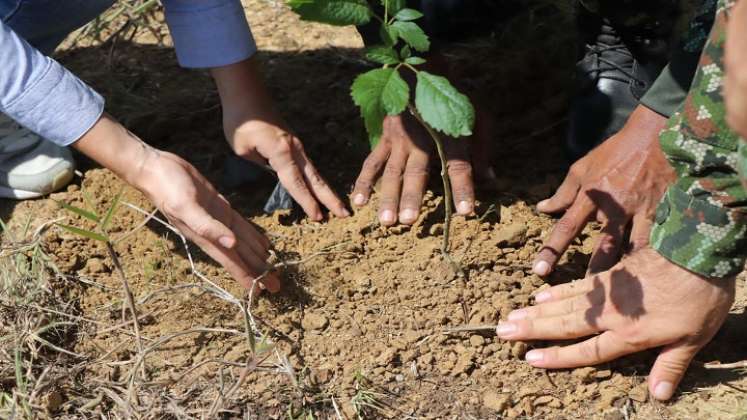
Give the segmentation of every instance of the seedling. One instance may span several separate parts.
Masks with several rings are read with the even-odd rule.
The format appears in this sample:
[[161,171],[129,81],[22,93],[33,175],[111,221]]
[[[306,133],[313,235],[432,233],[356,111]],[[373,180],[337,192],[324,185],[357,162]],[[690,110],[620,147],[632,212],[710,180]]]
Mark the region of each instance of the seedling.
[[[445,218],[442,251],[445,257],[449,257],[449,237],[451,216],[453,212],[452,195],[441,133],[455,138],[472,135],[475,117],[474,109],[467,96],[461,93],[444,77],[432,74],[417,67],[426,64],[426,59],[416,54],[426,54],[430,48],[430,39],[415,21],[424,15],[417,10],[405,7],[405,0],[380,0],[383,10],[383,16],[378,14],[367,0],[288,0],[290,7],[304,19],[339,26],[364,25],[374,19],[380,23],[380,44],[366,49],[366,58],[382,67],[358,75],[350,89],[354,102],[360,109],[372,146],[378,142],[383,130],[383,121],[386,115],[397,115],[407,110],[426,130],[435,143],[441,165],[441,174],[444,191]],[[410,87],[402,76],[402,72],[412,72],[416,78],[414,101]]]
[[[143,345],[140,332],[140,326],[133,296],[130,289],[128,280],[125,274],[114,246],[116,242],[111,238],[108,231],[111,220],[119,204],[123,190],[116,195],[103,217],[92,210],[87,210],[62,202],[57,202],[61,207],[70,212],[78,215],[96,224],[95,230],[88,230],[66,224],[56,223],[56,225],[65,230],[74,234],[104,243],[115,268],[119,276],[122,283],[125,303],[132,316],[132,322],[139,353],[143,353]],[[123,322],[125,319],[125,307],[122,308]],[[145,368],[143,367],[142,372],[144,378],[145,376]],[[85,201],[90,201],[87,197]]]

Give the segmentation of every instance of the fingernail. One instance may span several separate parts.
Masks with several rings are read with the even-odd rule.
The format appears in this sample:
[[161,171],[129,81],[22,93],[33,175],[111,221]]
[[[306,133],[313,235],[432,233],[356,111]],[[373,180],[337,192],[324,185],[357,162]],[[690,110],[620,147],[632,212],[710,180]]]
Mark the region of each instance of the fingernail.
[[654,397],[658,400],[668,400],[673,395],[674,391],[674,387],[672,383],[663,381],[657,384],[654,390]]
[[366,199],[364,195],[359,193],[360,194],[356,194],[353,199],[354,204],[360,206],[365,204],[366,203]]
[[550,199],[547,199],[543,200],[537,203],[537,207],[544,207],[547,203],[549,200]]
[[395,220],[395,216],[393,211],[389,210],[385,210],[381,213],[380,218],[381,222],[386,223],[393,223]]
[[524,309],[513,310],[508,316],[507,319],[510,321],[520,320],[525,318],[528,316],[528,312]]
[[472,207],[473,207],[471,203],[467,201],[462,201],[458,203],[457,208],[459,214],[466,215],[470,214],[472,211]]
[[542,260],[535,262],[533,269],[534,273],[540,276],[546,276],[546,275],[550,274],[550,266],[546,261]]
[[550,292],[547,291],[543,291],[535,295],[535,302],[540,303],[548,301],[552,298]]
[[400,212],[400,220],[403,222],[409,222],[414,221],[417,217],[417,213],[415,210],[411,209],[405,209]]
[[532,350],[528,352],[527,352],[525,356],[525,361],[531,363],[535,362],[539,362],[543,360],[543,352],[539,350]]
[[509,336],[516,332],[517,331],[517,327],[515,324],[511,323],[504,323],[502,322],[497,325],[496,330],[496,334],[501,337]]
[[219,238],[219,242],[223,247],[228,248],[232,248],[234,244],[234,239],[228,236],[223,236]]
[[343,218],[344,217],[348,217],[352,214],[346,209],[342,209]]

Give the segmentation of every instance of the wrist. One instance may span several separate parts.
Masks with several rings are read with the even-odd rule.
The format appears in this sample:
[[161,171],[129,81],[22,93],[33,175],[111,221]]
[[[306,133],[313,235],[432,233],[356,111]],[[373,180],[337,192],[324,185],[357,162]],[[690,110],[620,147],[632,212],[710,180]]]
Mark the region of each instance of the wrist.
[[143,173],[145,169],[158,154],[157,150],[148,145],[107,114],[103,114],[91,129],[71,146],[110,170],[129,184],[142,191],[143,187]]

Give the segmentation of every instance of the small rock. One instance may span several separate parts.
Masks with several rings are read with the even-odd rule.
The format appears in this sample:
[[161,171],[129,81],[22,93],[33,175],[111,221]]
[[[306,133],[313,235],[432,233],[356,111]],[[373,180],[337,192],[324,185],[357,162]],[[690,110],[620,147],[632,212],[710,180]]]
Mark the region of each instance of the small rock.
[[526,353],[528,349],[528,347],[526,343],[522,342],[516,342],[513,346],[511,350],[511,353],[514,358],[519,359],[523,358]]
[[572,375],[578,379],[583,383],[587,383],[592,381],[595,376],[596,369],[592,367],[586,367],[573,370]]
[[479,335],[472,335],[469,340],[471,346],[476,347],[482,347],[485,343],[485,338]]
[[645,403],[648,398],[648,393],[647,384],[644,382],[635,387],[629,391],[628,396],[631,400],[641,403]]
[[309,313],[304,316],[302,323],[302,327],[306,330],[323,330],[328,324],[328,318],[321,314]]
[[526,240],[527,226],[522,223],[513,223],[513,224],[500,228],[496,234],[496,238],[499,246],[503,246],[516,248],[524,244]]
[[595,376],[596,379],[607,379],[611,377],[613,375],[612,374],[611,370],[599,370],[601,371],[597,371],[594,376]]
[[506,394],[500,394],[494,391],[487,391],[483,396],[483,405],[487,408],[494,411],[501,413],[509,407],[510,403],[510,396]]
[[396,353],[395,349],[391,348],[386,348],[379,356],[376,360],[377,366],[386,366],[390,364],[396,357]]
[[562,402],[558,398],[548,395],[544,395],[546,396],[541,396],[535,399],[532,403],[533,407],[542,406],[548,406],[552,408],[562,408]]
[[85,265],[85,271],[90,274],[96,274],[108,272],[108,269],[104,263],[103,259],[93,257],[93,258],[88,259]]
[[400,374],[397,374],[395,377],[395,381],[399,382],[403,382],[405,378],[404,375]]

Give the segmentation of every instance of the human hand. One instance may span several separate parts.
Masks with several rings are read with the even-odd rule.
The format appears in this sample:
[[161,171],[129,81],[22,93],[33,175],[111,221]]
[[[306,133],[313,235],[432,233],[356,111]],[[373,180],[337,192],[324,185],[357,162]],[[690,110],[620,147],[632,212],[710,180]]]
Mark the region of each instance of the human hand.
[[[569,245],[591,219],[595,219],[604,225],[597,241],[588,269],[589,273],[601,272],[611,267],[619,260],[626,245],[629,253],[648,244],[648,238],[658,202],[668,186],[675,178],[674,172],[661,151],[658,139],[660,131],[665,127],[666,118],[643,106],[638,106],[622,130],[573,165],[564,181],[553,196],[537,204],[538,210],[547,213],[566,211],[562,218],[557,221],[550,235],[545,241],[533,264],[534,273],[542,276],[549,275]],[[627,245],[623,243],[626,230],[630,225],[630,238]]]
[[656,347],[663,347],[653,366],[648,379],[649,390],[657,400],[666,400],[671,398],[695,354],[712,339],[725,320],[735,297],[735,279],[707,279],[673,264],[649,247],[634,253],[608,271],[572,283],[555,286],[536,295],[536,305],[511,312],[506,321],[498,324],[497,333],[500,338],[511,340],[563,340],[595,335],[582,343],[565,346],[531,350],[524,357],[532,366],[543,368],[568,368],[600,364],[630,354]]
[[724,61],[725,69],[724,90],[723,90],[727,113],[726,117],[728,123],[743,139],[747,139],[747,2],[739,1],[733,7],[729,15],[725,44]]
[[[255,280],[269,269],[268,263],[270,242],[247,221],[232,209],[230,205],[194,167],[176,155],[154,149],[143,142],[105,113],[92,128],[73,144],[75,148],[111,170],[131,185],[143,192],[182,234],[195,243],[220,264],[238,281],[247,288],[258,285]],[[264,286],[272,292],[278,291],[281,285],[275,273],[269,272],[259,280],[259,286]]]
[[281,183],[311,219],[318,221],[323,219],[320,203],[330,210],[337,217],[349,217],[349,212],[341,201],[318,172],[306,154],[302,143],[286,126],[273,109],[272,101],[265,87],[254,59],[249,59],[235,64],[211,69],[211,73],[216,82],[222,103],[224,132],[227,140],[236,154],[261,165],[269,164],[277,174]]
[[[389,226],[396,223],[413,224],[419,216],[423,196],[428,182],[430,161],[434,150],[433,142],[423,128],[409,115],[385,116],[381,139],[374,149],[365,160],[352,192],[352,201],[355,206],[364,206],[368,201],[377,178],[381,176],[381,194],[379,213],[379,220],[382,225]],[[478,176],[485,178],[495,178],[495,174],[487,163],[487,153],[480,151],[478,159],[470,159],[470,140],[445,138],[444,143],[455,208],[458,214],[468,215],[474,212],[474,199],[473,164]],[[471,146],[477,148],[486,143],[487,129],[478,125],[475,129],[474,142],[479,143]]]
[[270,241],[233,209],[225,198],[217,192],[209,182],[190,164],[174,154],[149,149],[140,168],[138,175],[133,178],[133,185],[145,193],[149,199],[185,237],[192,241],[222,266],[240,283],[248,289],[259,286],[266,288],[273,293],[280,290],[280,282],[278,276],[273,272],[266,272],[270,268],[267,262],[269,258]]

